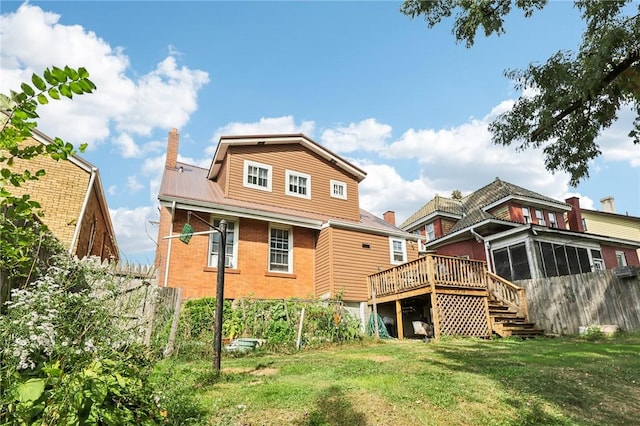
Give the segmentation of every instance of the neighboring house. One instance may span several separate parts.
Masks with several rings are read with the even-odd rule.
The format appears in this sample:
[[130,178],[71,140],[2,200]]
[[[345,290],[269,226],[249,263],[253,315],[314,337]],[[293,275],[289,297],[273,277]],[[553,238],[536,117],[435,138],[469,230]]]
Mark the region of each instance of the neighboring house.
[[420,251],[486,261],[489,269],[510,281],[525,279],[567,275],[615,268],[623,263],[635,266],[640,265],[637,250],[640,246],[640,242],[627,235],[621,237],[605,233],[601,235],[584,231],[578,198],[571,198],[565,203],[496,178],[493,182],[460,199],[454,199],[437,196],[406,220],[399,228],[421,236]]
[[[68,250],[71,254],[79,257],[96,256],[104,260],[119,260],[119,254],[114,231],[107,205],[98,169],[77,155],[73,155],[66,160],[56,161],[46,156],[41,156],[28,160],[15,160],[14,165],[15,169],[27,169],[33,173],[43,168],[47,173],[38,180],[25,182],[21,187],[10,189],[16,195],[29,194],[31,198],[41,204],[43,215],[38,218]],[[50,144],[53,140],[37,130],[33,130],[33,136],[26,143]]]
[[221,137],[209,170],[177,161],[179,135],[174,128],[169,134],[166,164],[159,193],[161,209],[156,263],[160,285],[183,288],[183,298],[215,296],[218,270],[219,240],[218,234],[194,235],[186,246],[178,238],[165,238],[178,235],[188,222],[196,232],[207,232],[223,218],[228,223],[224,296],[227,300],[248,297],[269,299],[339,297],[364,315],[368,295],[367,276],[380,270],[418,257],[416,237],[395,227],[393,213],[387,212],[387,222],[360,208],[358,185],[365,177],[365,172],[302,134]]
[[[585,232],[602,235],[627,239],[640,242],[640,217],[616,213],[614,201],[614,197],[606,197],[600,200],[601,204],[601,210],[580,209],[581,221]],[[624,258],[619,258],[619,266],[626,266]],[[640,258],[640,249],[638,249],[637,253]]]

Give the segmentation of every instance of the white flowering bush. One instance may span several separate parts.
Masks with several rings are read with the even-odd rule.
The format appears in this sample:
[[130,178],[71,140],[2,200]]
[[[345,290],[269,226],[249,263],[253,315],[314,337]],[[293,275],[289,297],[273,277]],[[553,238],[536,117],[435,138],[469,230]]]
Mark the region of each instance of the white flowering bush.
[[26,287],[13,290],[4,315],[0,315],[0,424],[30,425],[35,424],[101,424],[158,424],[163,420],[160,408],[153,402],[153,391],[149,382],[153,361],[144,347],[137,344],[139,328],[124,329],[118,315],[117,296],[121,282],[111,278],[99,267],[60,258],[53,263],[61,266],[50,268],[45,275]]

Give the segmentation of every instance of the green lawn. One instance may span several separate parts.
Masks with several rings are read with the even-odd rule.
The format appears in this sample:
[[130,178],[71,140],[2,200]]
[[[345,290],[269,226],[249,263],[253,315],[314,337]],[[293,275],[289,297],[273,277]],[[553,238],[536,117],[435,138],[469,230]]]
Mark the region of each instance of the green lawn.
[[195,396],[204,408],[210,425],[524,425],[554,424],[563,425],[627,425],[640,423],[640,334],[635,334],[591,342],[572,338],[509,340],[444,339],[427,343],[419,341],[370,341],[282,355],[259,353],[240,358],[223,357],[221,377],[212,374],[211,359],[194,362],[167,360],[159,363],[156,378]]

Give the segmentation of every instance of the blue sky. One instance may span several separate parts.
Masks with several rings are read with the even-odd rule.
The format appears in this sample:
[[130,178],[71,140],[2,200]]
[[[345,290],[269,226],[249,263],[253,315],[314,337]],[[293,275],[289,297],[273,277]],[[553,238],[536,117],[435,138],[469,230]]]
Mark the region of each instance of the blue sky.
[[255,2],[33,1],[26,3],[2,0],[0,23],[0,92],[5,93],[50,65],[86,67],[98,89],[94,94],[78,97],[70,102],[55,102],[41,109],[39,130],[77,144],[88,142],[90,147],[82,156],[99,168],[122,256],[131,262],[152,263],[157,235],[157,193],[163,167],[167,133],[174,126],[180,133],[179,159],[208,168],[219,135],[300,131],[369,172],[360,186],[361,206],[379,216],[387,210],[394,210],[399,224],[436,194],[449,195],[455,188],[466,194],[492,181],[496,177],[562,200],[571,194],[580,196],[583,208],[600,209],[599,199],[614,195],[617,212],[640,216],[640,150],[627,136],[634,115],[624,109],[618,122],[599,139],[603,155],[591,165],[591,176],[576,188],[569,187],[566,173],[551,174],[544,169],[541,151],[492,146],[486,124],[497,114],[507,110],[518,95],[502,71],[526,67],[531,62],[541,62],[560,49],[576,49],[584,27],[572,2],[555,1],[529,19],[514,15],[507,20],[507,33],[500,37],[478,37],[472,49],[455,43],[447,21],[430,31],[421,19],[411,20],[399,12],[400,2]]

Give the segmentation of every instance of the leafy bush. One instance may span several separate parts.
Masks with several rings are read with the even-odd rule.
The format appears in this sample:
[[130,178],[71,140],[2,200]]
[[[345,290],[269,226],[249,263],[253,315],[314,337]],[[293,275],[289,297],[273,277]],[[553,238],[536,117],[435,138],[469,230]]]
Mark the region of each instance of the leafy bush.
[[12,290],[12,301],[7,302],[6,314],[0,317],[0,354],[2,358],[0,369],[0,424],[98,424],[115,425],[137,423],[144,425],[162,422],[161,413],[153,398],[153,390],[148,379],[154,361],[147,350],[137,343],[140,337],[138,328],[124,329],[118,314],[118,301],[116,297],[121,290],[119,281],[111,278],[101,269],[88,262],[75,262],[66,256],[59,256],[51,262],[59,266],[50,267],[46,275],[26,288]]

